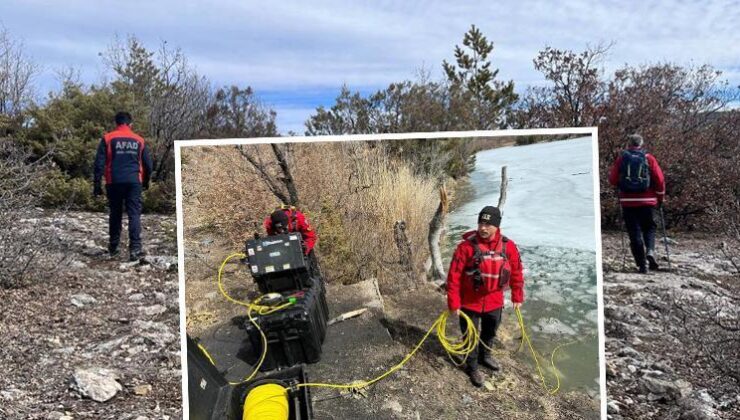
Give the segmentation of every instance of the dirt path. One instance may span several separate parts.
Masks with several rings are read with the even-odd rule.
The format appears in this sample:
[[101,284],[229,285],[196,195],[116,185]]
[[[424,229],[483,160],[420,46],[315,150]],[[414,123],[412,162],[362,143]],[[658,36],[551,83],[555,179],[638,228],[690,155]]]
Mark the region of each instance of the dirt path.
[[[709,419],[717,418],[734,419],[740,417],[740,387],[739,382],[740,335],[719,325],[736,325],[740,319],[740,287],[738,274],[719,248],[720,242],[717,238],[683,235],[673,238],[670,250],[672,271],[656,271],[647,276],[638,274],[628,258],[624,267],[621,240],[619,233],[604,233],[603,240],[605,319],[609,419],[634,418]],[[667,261],[662,261],[663,268],[667,270]],[[659,254],[664,254],[661,243]]]
[[[451,363],[434,336],[407,364],[393,375],[371,387],[364,396],[340,395],[339,391],[320,388],[312,389],[316,419],[374,418],[379,419],[465,419],[488,418],[498,415],[519,419],[599,419],[598,397],[576,392],[565,393],[549,396],[542,390],[535,372],[527,362],[527,354],[510,355],[518,344],[513,337],[518,335],[512,314],[508,313],[508,320],[502,330],[503,347],[500,354],[504,372],[490,377],[493,390],[473,388],[465,374]],[[372,308],[361,316],[330,326],[324,344],[321,362],[306,367],[309,380],[338,383],[375,377],[399,362],[416,344],[446,305],[444,295],[424,284],[419,290],[380,297],[370,279],[353,285],[328,285],[330,317],[362,307]],[[186,302],[188,333],[203,338],[206,345],[225,346],[226,334],[220,325],[229,323],[232,317],[243,315],[243,309],[227,302],[216,289],[215,278],[218,265],[225,256],[237,250],[230,249],[216,237],[208,234],[200,234],[186,242]],[[257,294],[251,277],[240,264],[226,266],[224,282],[230,294],[238,298],[252,298]],[[216,349],[208,349],[222,360],[218,367],[228,370],[229,379],[235,380],[249,370]],[[450,330],[457,333],[457,325],[449,325]]]
[[[177,269],[176,261],[175,222],[173,217],[144,215],[144,248],[150,256],[147,263],[127,263],[125,253],[118,259],[107,258],[107,217],[103,214],[86,213],[48,214],[39,211],[25,219],[19,227],[40,226],[43,234],[58,235],[64,244],[65,263],[47,278],[20,289],[0,291],[0,325],[2,373],[0,377],[0,418],[17,419],[166,419],[182,417]],[[108,402],[97,402],[83,396],[71,387],[76,370],[101,367],[110,370],[107,375],[120,384],[120,389]],[[53,259],[59,255],[46,255]]]

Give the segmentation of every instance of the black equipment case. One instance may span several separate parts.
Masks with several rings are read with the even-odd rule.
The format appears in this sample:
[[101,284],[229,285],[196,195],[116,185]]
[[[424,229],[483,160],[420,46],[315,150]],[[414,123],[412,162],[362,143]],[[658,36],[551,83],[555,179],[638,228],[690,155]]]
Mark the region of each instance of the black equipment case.
[[308,383],[304,369],[304,365],[299,365],[287,369],[283,369],[268,373],[258,379],[245,384],[236,385],[232,394],[231,407],[229,415],[229,419],[237,420],[242,419],[243,407],[245,399],[249,392],[257,386],[268,383],[275,383],[288,388],[289,420],[311,420],[313,417],[310,392],[308,387],[303,387],[296,389],[290,389],[299,383]]
[[231,396],[231,387],[223,376],[211,362],[194,340],[187,336],[188,393],[190,420],[211,420],[222,419],[227,411]]
[[313,416],[309,387],[303,387],[296,389],[290,388],[299,383],[308,383],[303,364],[269,373],[249,382],[231,386],[198,346],[196,341],[187,336],[187,351],[189,418],[193,420],[241,420],[243,416],[244,402],[248,393],[257,386],[267,383],[277,383],[288,388],[289,420],[311,420]]
[[[266,371],[278,368],[289,367],[301,363],[314,363],[320,360],[321,346],[325,337],[328,314],[326,310],[325,294],[322,281],[316,281],[312,287],[303,291],[299,291],[293,294],[297,300],[293,305],[268,315],[260,316],[255,316],[255,320],[263,331],[267,339],[267,353],[260,370]],[[247,319],[244,324],[250,340],[252,352],[249,362],[254,364],[262,354],[262,339],[260,333],[251,322]]]
[[311,286],[311,281],[309,273],[309,262],[303,252],[302,237],[300,233],[295,232],[253,239],[246,242],[246,248],[247,260],[253,277],[257,283],[261,293],[281,292],[304,289]]

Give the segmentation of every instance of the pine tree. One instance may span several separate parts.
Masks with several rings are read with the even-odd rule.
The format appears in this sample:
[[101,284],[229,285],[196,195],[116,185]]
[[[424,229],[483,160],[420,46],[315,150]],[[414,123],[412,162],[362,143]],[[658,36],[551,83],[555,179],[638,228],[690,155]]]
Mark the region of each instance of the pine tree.
[[499,70],[491,68],[491,62],[489,58],[494,48],[493,42],[489,42],[476,26],[472,25],[463,37],[463,47],[456,45],[455,50],[455,65],[443,60],[443,68],[445,72],[453,94],[451,110],[457,113],[461,123],[465,128],[474,129],[488,129],[507,126],[510,110],[519,97],[514,93],[514,86],[513,81],[503,82],[496,80]]

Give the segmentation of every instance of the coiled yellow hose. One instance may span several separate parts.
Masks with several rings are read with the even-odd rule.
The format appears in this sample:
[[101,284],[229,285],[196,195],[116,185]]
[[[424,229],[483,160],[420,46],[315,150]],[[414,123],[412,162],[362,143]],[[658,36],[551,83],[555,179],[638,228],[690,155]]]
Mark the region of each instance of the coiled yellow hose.
[[287,391],[283,386],[272,383],[260,385],[252,389],[245,398],[243,414],[242,420],[288,420],[289,416],[289,408]]

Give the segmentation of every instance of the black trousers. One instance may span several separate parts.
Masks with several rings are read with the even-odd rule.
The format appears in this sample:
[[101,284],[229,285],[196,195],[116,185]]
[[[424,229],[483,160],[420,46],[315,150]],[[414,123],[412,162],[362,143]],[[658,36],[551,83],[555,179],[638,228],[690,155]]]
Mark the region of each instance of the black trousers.
[[106,185],[106,189],[109,207],[109,250],[117,249],[120,241],[122,225],[122,217],[124,206],[126,211],[128,219],[129,250],[137,252],[141,250],[142,246],[141,241],[141,224],[140,220],[142,211],[142,185],[139,183],[124,183],[120,184],[112,184]]
[[[480,335],[480,341],[492,349],[494,339],[498,328],[501,322],[503,308],[498,309],[490,312],[480,313],[461,308],[461,311],[468,315],[473,322]],[[483,358],[487,350],[479,343],[467,357],[467,364],[470,369],[476,369],[479,363]],[[460,316],[460,327],[464,335],[467,324],[464,319]]]
[[655,247],[655,236],[657,225],[654,219],[654,208],[650,206],[642,207],[622,207],[625,226],[629,236],[630,244],[630,248],[636,264],[640,268],[644,267],[646,263],[646,253],[654,251]]

